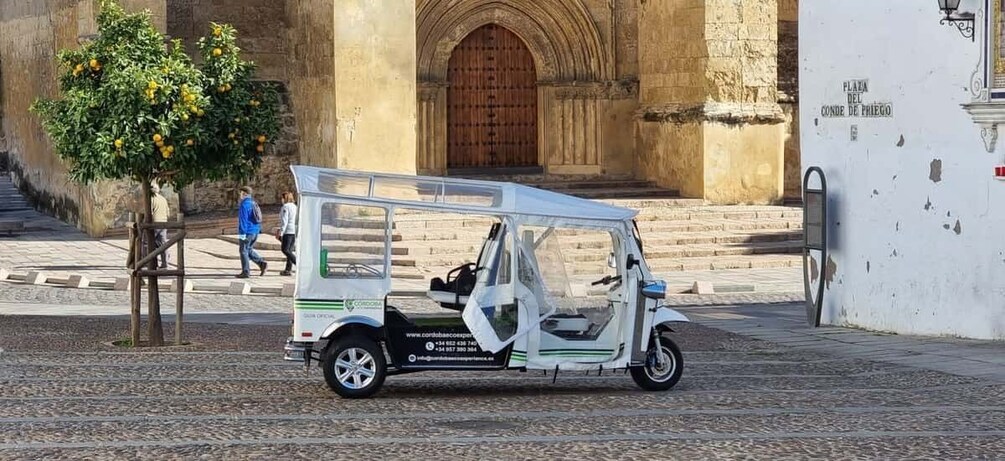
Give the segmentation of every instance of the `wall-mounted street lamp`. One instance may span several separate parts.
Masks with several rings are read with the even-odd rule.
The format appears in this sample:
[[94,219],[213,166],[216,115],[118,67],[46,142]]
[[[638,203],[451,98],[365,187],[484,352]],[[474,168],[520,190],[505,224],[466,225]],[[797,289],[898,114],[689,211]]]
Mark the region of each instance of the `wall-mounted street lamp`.
[[966,38],[970,38],[973,42],[975,39],[974,27],[975,19],[975,15],[971,12],[957,13],[961,0],[938,0],[940,10],[946,16],[940,20],[940,24],[948,24],[956,26],[959,31]]

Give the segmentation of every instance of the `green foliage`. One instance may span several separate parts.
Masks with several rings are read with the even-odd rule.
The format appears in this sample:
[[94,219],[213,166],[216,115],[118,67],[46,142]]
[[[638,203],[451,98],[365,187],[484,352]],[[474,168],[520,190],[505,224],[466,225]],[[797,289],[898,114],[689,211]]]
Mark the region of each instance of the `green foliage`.
[[152,26],[149,13],[128,14],[113,0],[101,0],[97,39],[74,50],[63,50],[57,55],[62,70],[59,79],[61,98],[53,100],[39,99],[33,105],[60,158],[68,164],[71,179],[85,183],[103,179],[159,180],[182,187],[196,180],[246,179],[257,170],[266,146],[273,142],[278,132],[278,94],[270,84],[252,81],[255,65],[240,58],[235,29],[227,25],[211,24],[210,35],[198,41],[203,63],[197,68],[184,52],[181,42],[177,40],[165,47],[165,37]]

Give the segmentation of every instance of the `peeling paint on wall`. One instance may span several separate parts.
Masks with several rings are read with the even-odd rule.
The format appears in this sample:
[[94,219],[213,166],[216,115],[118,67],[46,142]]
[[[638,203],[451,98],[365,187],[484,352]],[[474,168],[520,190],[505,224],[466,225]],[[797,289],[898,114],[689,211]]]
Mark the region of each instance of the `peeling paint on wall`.
[[870,261],[867,261],[866,266],[867,273],[870,273],[871,269],[871,265]]
[[900,135],[900,137],[897,143],[896,144],[897,147],[903,147],[905,143],[905,139],[903,135]]
[[956,235],[960,235],[962,231],[962,229],[961,224],[959,220],[957,220],[953,229]]
[[929,196],[926,200],[926,204],[924,206],[924,210],[928,211],[929,210],[932,208],[932,204],[930,200],[930,198]]
[[827,261],[825,269],[824,278],[826,284],[826,288],[829,289],[832,281],[837,270],[837,264],[829,254]]
[[930,172],[929,179],[936,183],[940,182],[942,179],[942,163],[941,159],[934,159],[930,164]]

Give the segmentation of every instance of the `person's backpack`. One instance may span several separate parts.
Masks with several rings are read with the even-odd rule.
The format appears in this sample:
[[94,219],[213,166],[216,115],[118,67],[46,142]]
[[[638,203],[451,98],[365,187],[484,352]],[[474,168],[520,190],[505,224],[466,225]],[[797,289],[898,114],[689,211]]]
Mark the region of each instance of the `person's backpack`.
[[262,221],[262,213],[259,205],[257,201],[253,201],[252,214],[251,212],[250,221],[254,224],[260,224]]

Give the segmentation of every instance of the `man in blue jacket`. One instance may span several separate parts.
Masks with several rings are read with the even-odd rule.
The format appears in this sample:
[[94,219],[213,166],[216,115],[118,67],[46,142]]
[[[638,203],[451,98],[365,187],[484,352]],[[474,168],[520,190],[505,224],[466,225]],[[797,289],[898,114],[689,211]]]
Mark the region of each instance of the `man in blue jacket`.
[[260,269],[260,276],[264,276],[267,268],[267,263],[253,248],[260,232],[262,217],[260,208],[252,196],[253,191],[250,187],[245,186],[240,189],[240,195],[238,211],[238,226],[240,255],[242,270],[236,277],[241,278],[248,278],[250,271],[249,259],[255,262]]

